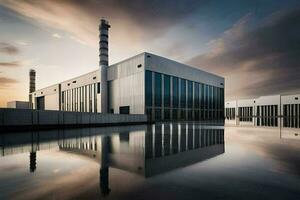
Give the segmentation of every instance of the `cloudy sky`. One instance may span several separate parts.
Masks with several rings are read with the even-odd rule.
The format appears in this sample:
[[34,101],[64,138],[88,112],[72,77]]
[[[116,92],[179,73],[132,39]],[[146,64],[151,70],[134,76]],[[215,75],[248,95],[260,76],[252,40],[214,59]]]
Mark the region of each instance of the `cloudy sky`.
[[226,80],[226,99],[230,99],[272,94],[300,92],[300,0],[294,0],[197,0],[127,0],[9,0],[0,0],[0,107],[5,106],[7,101],[14,100],[26,100],[28,92],[28,72],[31,67],[37,70],[37,88],[41,88],[63,80],[89,72],[98,68],[98,24],[101,17],[107,18],[112,26],[110,30],[110,63],[114,63],[126,58],[145,51],[164,56],[224,76]]

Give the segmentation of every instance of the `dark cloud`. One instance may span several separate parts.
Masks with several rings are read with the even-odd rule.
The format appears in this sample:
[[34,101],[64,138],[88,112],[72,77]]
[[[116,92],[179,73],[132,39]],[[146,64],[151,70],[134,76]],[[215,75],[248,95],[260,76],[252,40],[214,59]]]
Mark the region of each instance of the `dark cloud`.
[[9,44],[10,43],[0,42],[0,53],[4,54],[13,55],[17,54],[19,53],[19,49],[13,45]]
[[22,65],[22,63],[18,61],[13,61],[9,62],[0,62],[0,67],[11,68],[21,67]]
[[[191,15],[197,15],[206,11],[205,18],[194,19],[194,23],[186,25],[193,29],[202,22],[207,22],[207,29],[218,26],[228,27],[226,21],[230,21],[230,16],[235,15],[237,10],[242,13],[253,11],[256,16],[258,11],[268,7],[272,7],[272,1],[267,2],[264,7],[260,7],[262,1],[255,1],[239,3],[232,1],[222,5],[218,1],[202,0],[188,0],[184,1],[178,0],[154,0],[150,1],[142,0],[84,0],[21,0],[17,1],[1,0],[0,5],[11,11],[18,13],[18,17],[25,19],[31,23],[39,22],[50,27],[70,33],[71,37],[90,45],[98,46],[98,25],[100,17],[106,17],[112,25],[110,34],[112,50],[111,55],[122,56],[129,52],[134,54],[136,50],[146,49],[150,44],[175,25],[182,22]],[[187,63],[198,66],[206,70],[220,74],[226,77],[226,94],[230,96],[280,93],[299,89],[299,44],[300,30],[299,9],[289,10],[290,11],[276,13],[262,21],[254,27],[250,28],[251,14],[244,17],[230,29],[224,33],[222,37],[211,42],[212,51],[195,57]],[[173,42],[174,38],[169,38],[171,42],[161,45],[159,50],[170,56],[184,55],[187,46],[194,46],[181,38]],[[215,16],[223,12],[221,21],[216,21]],[[12,65],[3,62],[1,66],[17,66],[18,62]],[[213,6],[212,12],[208,12],[207,7]],[[235,8],[228,11],[228,4]],[[206,32],[201,30],[199,37]],[[261,14],[271,13],[263,10]],[[248,9],[249,5],[253,9]],[[195,38],[195,43],[199,40]]]
[[4,89],[10,87],[10,85],[17,83],[18,83],[18,81],[14,79],[4,77],[0,77],[0,89]]
[[93,45],[97,39],[97,26],[101,17],[105,17],[113,24],[112,33],[118,35],[114,38],[125,38],[130,44],[134,40],[140,39],[144,41],[150,39],[155,38],[166,31],[171,26],[179,22],[183,19],[207,4],[208,0],[175,0],[171,2],[168,0],[132,0],[128,1],[122,0],[49,0],[42,1],[36,0],[21,0],[17,2],[8,0],[3,0],[0,4],[20,14],[58,29],[70,32],[80,39]]
[[[159,27],[164,28],[164,26],[175,23],[180,19],[190,14],[197,9],[202,6],[206,4],[210,0],[187,0],[183,1],[179,0],[173,0],[171,4],[169,0],[154,0],[150,1],[146,0],[132,0],[128,1],[120,0],[87,0],[83,1],[79,0],[66,0],[62,1],[60,0],[56,2],[62,2],[66,6],[70,5],[75,6],[82,9],[88,13],[92,14],[98,17],[105,16],[116,18],[122,15],[128,18],[136,24],[140,26],[147,27]],[[41,5],[40,1],[36,1],[36,5]]]
[[184,1],[178,0],[173,0],[171,4],[169,0],[154,0],[150,1],[146,0],[138,0],[128,1],[118,0],[114,0],[114,5],[120,7],[120,9],[127,13],[128,16],[137,24],[141,26],[156,27],[164,28],[164,26],[168,26],[177,22],[181,19],[189,15],[202,6],[209,2],[208,0],[188,0]]
[[290,91],[300,91],[300,7],[289,11],[279,12],[273,14],[264,20],[254,28],[250,29],[248,25],[252,15],[248,15],[242,19],[229,30],[225,32],[221,38],[212,41],[212,51],[195,57],[188,62],[189,63],[226,76],[227,88],[227,95],[233,97],[241,96],[274,94],[275,93],[286,93]]

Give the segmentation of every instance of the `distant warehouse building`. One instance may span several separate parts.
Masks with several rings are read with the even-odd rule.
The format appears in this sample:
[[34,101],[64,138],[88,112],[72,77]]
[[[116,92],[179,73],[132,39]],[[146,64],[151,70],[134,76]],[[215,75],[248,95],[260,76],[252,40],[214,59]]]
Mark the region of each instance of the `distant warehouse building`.
[[226,124],[265,127],[273,127],[296,128],[300,128],[300,93],[295,95],[283,95],[263,96],[253,99],[245,99],[229,101],[225,102],[225,120]]
[[28,109],[30,108],[29,103],[28,101],[9,101],[11,102],[7,102],[7,108],[23,109]]
[[172,60],[148,53],[142,53],[118,63],[108,66],[108,28],[110,27],[106,21],[102,20],[100,26],[100,69],[66,81],[32,92],[30,96],[32,96],[33,108],[41,110],[54,110],[84,112],[95,112],[125,114],[147,114],[151,120],[215,120],[224,118],[224,78],[177,62]]

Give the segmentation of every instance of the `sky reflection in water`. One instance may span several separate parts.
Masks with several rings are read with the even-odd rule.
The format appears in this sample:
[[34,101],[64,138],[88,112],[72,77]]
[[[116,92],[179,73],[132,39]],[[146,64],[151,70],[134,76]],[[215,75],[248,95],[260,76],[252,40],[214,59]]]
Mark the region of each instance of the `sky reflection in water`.
[[103,199],[167,199],[196,199],[200,198],[211,199],[217,198],[238,199],[272,198],[277,199],[297,199],[300,195],[300,140],[280,138],[278,130],[224,127],[206,126],[194,123],[166,123],[149,126],[137,126],[44,131],[31,133],[5,134],[0,135],[0,146],[1,150],[0,165],[0,199]]

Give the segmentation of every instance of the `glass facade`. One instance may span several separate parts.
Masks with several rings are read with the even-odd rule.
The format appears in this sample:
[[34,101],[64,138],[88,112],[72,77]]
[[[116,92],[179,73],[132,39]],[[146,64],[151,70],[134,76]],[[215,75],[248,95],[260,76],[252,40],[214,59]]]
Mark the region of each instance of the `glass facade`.
[[170,85],[170,76],[168,75],[164,75],[164,107],[170,107],[171,100],[170,96],[171,98],[170,94],[171,96]]
[[86,85],[76,88],[65,90],[61,92],[61,109],[62,111],[83,112],[97,112],[97,92],[99,95],[100,91],[100,83],[94,83],[92,84]]
[[193,108],[193,82],[192,81],[188,81],[188,96],[187,94],[188,98],[188,108],[191,109]]
[[284,104],[283,107],[283,127],[294,128],[300,128],[300,104]]
[[173,82],[172,80],[173,85],[172,92],[173,101],[172,102],[173,108],[178,108],[179,106],[179,79],[177,77],[173,77]]
[[186,109],[186,80],[184,79],[180,79],[180,108],[182,109]]
[[155,77],[154,77],[155,79],[154,84],[155,82],[154,86],[155,84],[155,93],[154,91],[155,99],[154,97],[155,101],[155,107],[161,107],[162,101],[162,78],[160,73],[155,73]]
[[145,102],[146,106],[151,107],[152,105],[152,88],[153,90],[152,85],[152,73],[150,71],[146,71],[145,76],[145,97],[146,95]]
[[234,120],[235,118],[235,108],[226,108],[225,111],[225,118],[228,120]]
[[252,122],[253,120],[253,107],[240,107],[238,108],[239,116],[239,120],[242,122]]
[[178,115],[179,101],[179,78],[175,77],[172,77],[172,109],[173,107],[172,112],[172,119],[178,119]]
[[222,120],[224,117],[224,89],[217,87],[172,76],[146,70],[145,75],[145,101],[146,109],[145,111],[149,118],[153,120]]
[[199,109],[200,107],[200,100],[199,96],[200,98],[199,93],[199,83],[195,83],[194,92],[194,107],[195,109]]
[[257,126],[266,126],[277,127],[278,125],[278,105],[264,105],[262,106],[257,106],[256,115],[256,122]]

